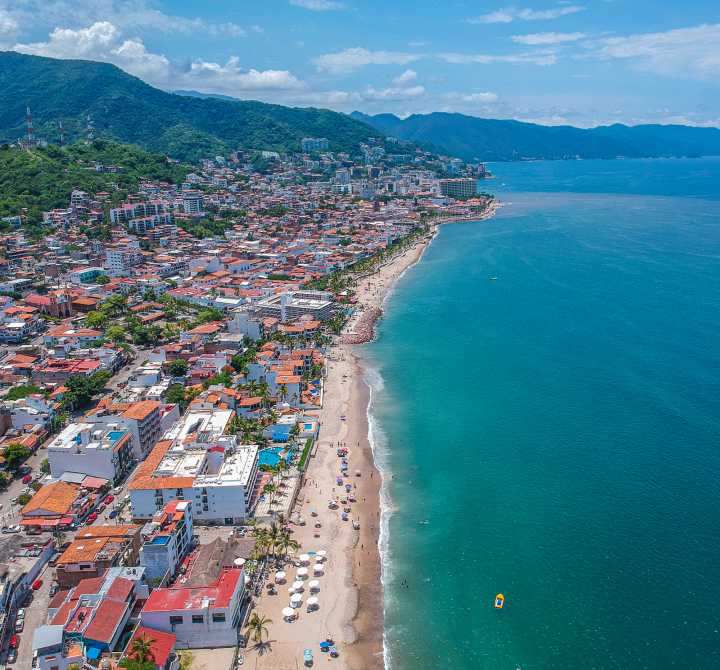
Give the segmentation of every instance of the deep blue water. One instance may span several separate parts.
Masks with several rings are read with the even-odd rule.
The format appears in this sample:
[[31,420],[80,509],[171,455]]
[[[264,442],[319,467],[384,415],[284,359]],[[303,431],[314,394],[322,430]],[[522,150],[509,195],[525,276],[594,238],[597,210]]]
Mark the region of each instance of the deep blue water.
[[[379,466],[385,472],[383,534],[387,661],[394,670],[409,668],[574,669],[677,668],[696,669],[720,667],[720,337],[720,160],[608,161],[495,165],[491,191],[510,204],[488,221],[445,225],[422,259],[398,281],[379,326],[379,338],[364,349],[375,367],[366,374],[372,386],[371,427]],[[492,600],[502,591],[506,608],[495,611]]]

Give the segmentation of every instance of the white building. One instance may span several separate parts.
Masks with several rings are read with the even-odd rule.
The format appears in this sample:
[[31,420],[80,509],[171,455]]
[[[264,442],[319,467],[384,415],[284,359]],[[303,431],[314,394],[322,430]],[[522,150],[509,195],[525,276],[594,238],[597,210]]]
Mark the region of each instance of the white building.
[[106,260],[110,271],[119,273],[128,271],[131,268],[142,263],[143,261],[139,244],[137,241],[132,241],[125,247],[121,249],[106,251]]
[[188,551],[193,538],[192,504],[188,501],[174,501],[167,504],[163,510],[156,513],[152,521],[147,523],[141,530],[141,536],[142,546],[140,552],[140,564],[146,568],[147,579],[152,580],[158,577],[164,578],[168,571],[172,574]]
[[184,213],[189,214],[196,214],[204,211],[202,194],[194,191],[183,191],[183,205]]
[[193,517],[196,523],[212,522],[230,525],[244,523],[257,501],[258,459],[258,445],[239,445],[236,435],[225,435],[226,429],[234,413],[232,409],[218,410],[213,407],[204,408],[196,404],[190,408],[183,418],[168,430],[140,468],[129,488],[133,506],[133,517],[138,521],[149,520],[169,502],[176,500],[193,501]]
[[274,294],[257,302],[255,306],[255,315],[265,318],[275,318],[284,323],[304,315],[310,315],[315,320],[323,320],[329,318],[332,314],[331,292],[299,290],[300,291],[288,291],[281,294]]

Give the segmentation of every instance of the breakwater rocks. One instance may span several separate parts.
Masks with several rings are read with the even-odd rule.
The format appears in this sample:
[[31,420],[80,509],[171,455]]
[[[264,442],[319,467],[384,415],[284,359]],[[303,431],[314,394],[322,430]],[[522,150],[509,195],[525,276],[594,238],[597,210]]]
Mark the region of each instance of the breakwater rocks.
[[378,308],[369,308],[364,311],[362,316],[357,323],[354,329],[353,333],[345,335],[343,339],[343,344],[361,344],[369,342],[374,338],[374,327],[382,316],[383,314],[382,310]]

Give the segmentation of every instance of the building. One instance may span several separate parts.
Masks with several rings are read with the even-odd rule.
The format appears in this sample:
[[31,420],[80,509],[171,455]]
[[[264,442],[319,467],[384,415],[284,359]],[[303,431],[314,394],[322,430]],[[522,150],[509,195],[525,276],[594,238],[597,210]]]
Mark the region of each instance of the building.
[[161,225],[168,225],[172,223],[172,219],[170,213],[163,213],[135,219],[129,219],[127,226],[141,234],[142,234]]
[[237,642],[237,628],[240,622],[245,597],[244,566],[221,566],[198,562],[189,574],[184,587],[157,589],[152,592],[141,613],[141,624],[153,630],[157,630],[177,635],[177,648],[211,648],[236,646]]
[[229,525],[244,523],[257,502],[259,495],[258,472],[258,445],[239,445],[236,435],[225,435],[226,429],[235,412],[230,409],[199,408],[195,405],[190,407],[183,418],[169,429],[141,466],[129,487],[133,510],[133,518],[137,521],[149,521],[169,502],[176,500],[192,501],[194,523],[214,522]]
[[158,201],[151,203],[143,203],[123,204],[121,207],[110,210],[110,219],[111,223],[121,223],[139,217],[143,217],[160,214],[164,211],[164,207],[162,203]]
[[142,637],[147,640],[154,640],[151,644],[152,660],[155,666],[155,670],[179,670],[180,666],[180,659],[174,650],[177,637],[176,635],[147,628],[141,625],[135,629],[132,637],[129,641],[124,654],[136,661],[136,655],[131,652],[132,644],[135,639]]
[[52,429],[53,424],[61,405],[51,400],[46,400],[44,396],[40,394],[30,394],[25,398],[15,401],[5,401],[5,406],[9,412],[13,428],[23,429],[27,424],[32,426],[37,424],[41,425],[43,429]]
[[84,579],[101,577],[107,569],[112,567],[135,566],[138,560],[140,548],[140,525],[110,525],[108,526],[90,526],[79,532],[75,539],[58,560],[56,570],[56,578],[61,588],[77,585]]
[[183,191],[183,209],[185,214],[197,214],[204,211],[203,200],[202,194],[196,191]]
[[473,179],[443,179],[439,181],[440,194],[453,197],[475,197],[477,194],[477,180]]
[[331,293],[323,291],[312,291],[300,290],[298,291],[288,291],[281,294],[274,294],[257,302],[255,306],[255,315],[264,318],[274,318],[284,323],[305,315],[309,315],[315,320],[324,320],[332,316],[332,310]]
[[103,424],[107,426],[129,427],[132,433],[132,455],[135,460],[143,460],[155,445],[160,437],[161,431],[161,402],[148,400],[130,404],[126,403],[110,405],[86,416],[85,421],[89,421],[95,424]]
[[192,505],[191,501],[181,501],[177,500],[166,504],[164,509],[155,513],[153,520],[144,525],[141,531],[142,546],[140,552],[140,564],[146,569],[148,580],[165,577],[167,573],[173,574],[181,561],[188,551],[193,540],[193,528]]
[[83,423],[68,425],[47,447],[52,479],[60,479],[65,472],[80,473],[107,480],[112,483],[121,480],[129,468],[133,455],[133,437],[130,428],[118,424],[100,425]]
[[[60,481],[42,487],[20,511],[23,518],[21,525],[26,526],[46,528],[54,528],[61,524],[62,519],[70,516],[78,496],[79,486]],[[88,500],[86,505],[77,511],[81,514],[85,513],[89,510],[92,503]]]
[[326,138],[302,138],[302,151],[306,152],[318,150],[329,150],[329,140]]
[[75,271],[70,274],[70,279],[73,283],[84,284],[94,283],[98,277],[105,274],[104,270],[102,268],[92,267]]
[[109,271],[117,273],[126,272],[131,268],[142,263],[143,259],[138,242],[133,242],[120,249],[106,251],[106,258]]

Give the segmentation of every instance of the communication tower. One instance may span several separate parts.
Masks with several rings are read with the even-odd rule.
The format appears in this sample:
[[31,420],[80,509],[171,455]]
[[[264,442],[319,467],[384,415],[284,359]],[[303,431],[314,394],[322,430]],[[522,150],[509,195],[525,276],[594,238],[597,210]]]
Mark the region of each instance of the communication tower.
[[60,142],[61,148],[65,149],[65,144],[63,131],[61,115],[62,114],[58,113],[59,126],[60,138]]
[[28,147],[32,148],[36,146],[36,141],[31,115],[29,101],[27,101],[27,111],[28,133]]

